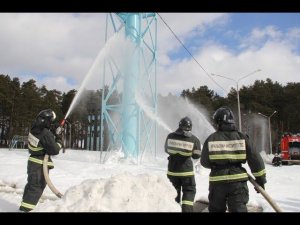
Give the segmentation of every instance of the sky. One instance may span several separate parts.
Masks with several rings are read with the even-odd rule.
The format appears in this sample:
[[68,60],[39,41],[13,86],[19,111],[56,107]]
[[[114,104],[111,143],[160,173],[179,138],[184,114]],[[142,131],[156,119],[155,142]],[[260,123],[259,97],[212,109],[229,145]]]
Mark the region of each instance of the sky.
[[[112,151],[104,164],[99,164],[100,152],[66,149],[66,152],[52,157],[55,168],[50,171],[50,178],[55,187],[63,194],[62,198],[56,197],[47,186],[37,206],[32,212],[177,212],[181,212],[180,205],[175,202],[176,191],[166,177],[167,167],[167,154],[163,153],[155,159],[150,157],[142,163],[137,164],[125,159],[121,151]],[[23,190],[26,183],[27,176],[26,171],[29,152],[25,149],[15,149],[11,150],[2,148],[0,152],[0,212],[18,212],[18,208],[22,199]],[[300,203],[299,192],[300,180],[297,175],[300,171],[300,165],[275,167],[269,164],[274,155],[266,155],[263,150],[261,154],[266,163],[267,183],[265,187],[267,193],[283,212],[300,212]],[[195,201],[200,200],[207,201],[208,189],[209,170],[201,166],[195,171],[196,191]],[[248,182],[250,200],[248,206],[262,208],[263,212],[275,212],[261,194],[257,194],[250,182]],[[245,163],[244,167],[250,172],[249,166]],[[194,166],[198,164],[200,160],[194,160]]]
[[[268,78],[285,86],[289,82],[299,82],[300,54],[300,13],[158,13],[189,51],[192,56],[182,46],[159,16],[157,16],[157,81],[158,93],[163,95],[174,94],[179,95],[183,89],[197,88],[206,84],[210,89],[222,96],[226,96],[231,88],[251,85],[256,80],[264,80]],[[17,76],[22,83],[34,78],[39,86],[44,85],[50,90],[55,89],[65,92],[74,89],[78,90],[98,54],[105,46],[105,37],[106,13],[0,13],[0,74],[8,75],[12,78]],[[211,73],[223,76],[212,76]]]

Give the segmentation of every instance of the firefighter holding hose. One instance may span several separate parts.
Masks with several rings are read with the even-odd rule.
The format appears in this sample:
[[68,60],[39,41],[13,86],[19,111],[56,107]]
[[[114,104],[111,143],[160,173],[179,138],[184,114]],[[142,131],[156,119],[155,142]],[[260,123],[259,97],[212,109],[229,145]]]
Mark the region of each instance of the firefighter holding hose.
[[248,176],[246,169],[242,167],[242,164],[248,163],[252,173],[255,177],[256,183],[263,189],[266,182],[266,175],[265,166],[262,158],[259,153],[253,150],[249,140],[248,136],[238,131],[236,127],[233,114],[230,108],[224,106],[220,108],[214,113],[213,117],[217,130],[206,139],[201,154],[201,163],[203,167],[211,169],[209,177],[209,212],[224,212],[228,209],[229,212],[247,212],[246,204],[248,203],[249,197],[249,192],[247,184]]
[[[21,204],[19,208],[20,211],[28,212],[34,209],[38,202],[46,186],[45,178],[43,172],[43,161],[45,154],[52,155],[57,155],[62,148],[63,143],[61,133],[57,132],[51,132],[51,129],[54,125],[54,120],[56,119],[56,115],[54,111],[50,109],[46,109],[39,112],[33,124],[28,136],[28,148],[30,155],[28,160],[27,169],[27,183],[25,187]],[[49,157],[48,165],[48,169],[55,168],[51,159]]]

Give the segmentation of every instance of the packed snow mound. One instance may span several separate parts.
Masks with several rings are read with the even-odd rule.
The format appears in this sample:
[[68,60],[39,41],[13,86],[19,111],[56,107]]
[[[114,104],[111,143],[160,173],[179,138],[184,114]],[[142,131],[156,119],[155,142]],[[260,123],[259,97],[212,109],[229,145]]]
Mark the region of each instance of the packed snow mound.
[[[69,188],[61,199],[55,201],[47,200],[42,203],[39,203],[33,212],[181,212],[180,205],[175,202],[176,191],[169,181],[155,175],[141,174],[135,176],[126,172],[109,178],[101,179],[90,179],[84,181],[79,185]],[[165,197],[161,199],[161,193],[164,193]]]

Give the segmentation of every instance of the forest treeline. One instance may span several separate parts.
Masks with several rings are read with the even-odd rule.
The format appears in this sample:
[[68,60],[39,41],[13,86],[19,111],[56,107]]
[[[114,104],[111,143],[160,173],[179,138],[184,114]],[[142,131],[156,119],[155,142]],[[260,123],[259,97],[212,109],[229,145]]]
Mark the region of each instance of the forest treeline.
[[[239,90],[240,105],[242,118],[250,114],[256,114],[260,113],[268,117],[272,115],[276,111],[278,112],[272,116],[272,130],[276,130],[279,134],[283,132],[300,133],[300,118],[299,114],[300,100],[300,83],[290,82],[284,86],[268,78],[265,80],[257,80],[251,85],[247,86],[243,86]],[[194,103],[203,105],[211,113],[220,107],[226,105],[232,108],[236,116],[238,115],[237,106],[237,93],[236,89],[232,88],[226,97],[222,97],[217,94],[206,86],[201,86],[198,88],[187,89],[182,91],[181,96],[189,99]]]
[[[21,83],[18,77],[11,78],[9,75],[0,74],[0,146],[7,147],[14,135],[27,135],[33,120],[39,111],[47,108],[51,108],[56,112],[58,120],[61,120],[67,112],[73,99],[76,94],[77,90],[71,90],[66,93],[54,89],[49,91],[46,86],[38,87],[35,80],[31,79],[26,82]],[[284,132],[299,133],[300,117],[298,111],[300,108],[300,83],[291,82],[283,85],[268,78],[265,80],[257,80],[252,84],[248,86],[242,86],[239,91],[241,113],[243,121],[247,118],[247,115],[260,113],[269,117],[276,109],[277,113],[272,118],[271,128],[273,132],[279,136]],[[97,116],[99,123],[99,117],[101,110],[102,89],[96,91],[86,90],[85,96],[77,106],[68,119],[72,135],[70,142],[73,148],[79,147],[74,145],[76,139],[86,138],[87,128],[90,124],[91,115]],[[225,105],[231,107],[237,117],[237,94],[236,89],[232,88],[226,97],[222,97],[206,86],[201,86],[188,89],[182,90],[180,96],[188,99],[196,105],[200,105],[205,108],[211,114],[218,108]],[[157,96],[165,101],[174,98],[174,95],[169,94],[168,96]],[[247,131],[244,124],[242,130]],[[87,146],[79,146],[83,149]]]

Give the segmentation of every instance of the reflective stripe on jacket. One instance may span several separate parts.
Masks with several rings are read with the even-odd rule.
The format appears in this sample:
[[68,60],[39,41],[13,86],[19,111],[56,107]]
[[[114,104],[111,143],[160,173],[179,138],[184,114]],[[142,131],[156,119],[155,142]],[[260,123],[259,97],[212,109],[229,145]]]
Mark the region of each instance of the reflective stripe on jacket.
[[180,134],[176,132],[173,132],[168,135],[165,142],[165,151],[169,156],[168,170],[167,174],[170,176],[184,177],[185,176],[194,176],[194,168],[191,158],[196,159],[200,158],[201,151],[201,147],[199,139],[195,136],[191,134],[191,136],[189,137]]
[[[41,130],[36,129],[32,129],[28,136],[28,148],[30,155],[28,161],[39,165],[42,166],[45,154],[48,154],[49,156],[58,154],[61,148],[61,147],[60,143],[55,143],[55,138],[51,131],[49,131],[49,130],[45,128]],[[51,157],[49,157],[48,166],[50,169],[54,167]],[[35,131],[38,130],[39,132]]]
[[51,131],[47,130],[49,129],[44,128],[44,129],[38,132],[35,132],[31,131],[28,136],[28,147],[29,153],[33,156],[38,156],[47,154],[50,155],[58,155],[61,148],[60,144],[55,142],[55,138]]
[[227,182],[244,181],[248,179],[247,171],[241,165],[247,162],[250,168],[253,175],[257,178],[259,178],[266,182],[266,175],[264,162],[259,153],[253,151],[247,136],[237,131],[216,131],[207,138],[203,146],[201,157],[201,164],[206,168],[210,168],[211,170],[209,181],[212,182]]
[[[43,164],[43,160],[35,158],[36,157],[29,157],[29,159],[28,160],[35,163],[43,165],[41,164]],[[52,166],[53,168],[54,165],[52,161],[48,161],[47,165],[50,166]]]

